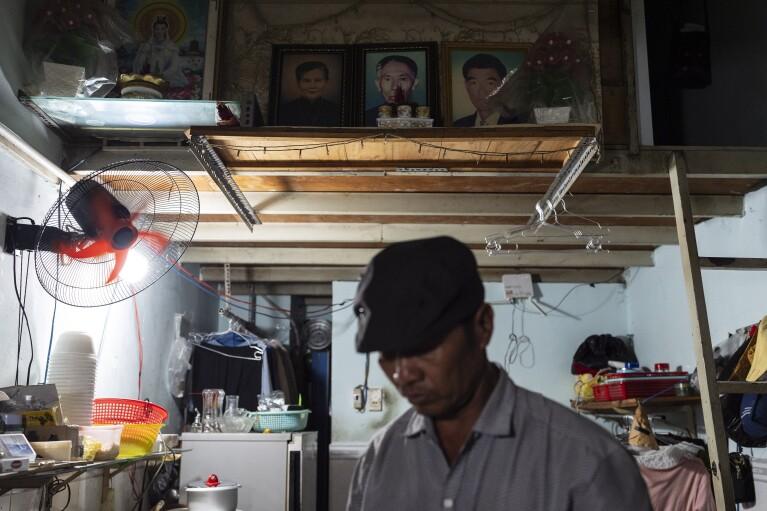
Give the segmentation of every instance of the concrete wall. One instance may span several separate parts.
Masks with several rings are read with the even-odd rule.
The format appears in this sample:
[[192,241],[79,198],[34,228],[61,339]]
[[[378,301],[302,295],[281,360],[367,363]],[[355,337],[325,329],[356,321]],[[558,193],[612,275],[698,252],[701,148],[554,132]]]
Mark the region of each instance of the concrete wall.
[[[558,308],[570,316],[555,312],[545,317],[527,304],[524,316],[524,333],[530,337],[535,351],[535,363],[531,368],[522,367],[519,361],[511,367],[509,372],[517,384],[541,393],[563,404],[567,404],[572,394],[573,381],[569,371],[572,356],[580,343],[589,335],[596,333],[609,333],[620,335],[628,333],[623,285],[604,284],[593,287],[586,285],[577,287]],[[352,308],[334,313],[332,359],[333,375],[331,392],[332,414],[332,443],[367,442],[373,433],[410,407],[398,394],[380,369],[375,354],[371,358],[369,386],[385,388],[386,399],[383,413],[359,413],[352,408],[352,389],[364,381],[364,356],[356,353],[354,346],[356,323]],[[491,360],[502,363],[508,344],[508,337],[512,330],[512,305],[494,305],[495,317],[495,330],[488,350]],[[539,286],[539,300],[554,306],[575,286],[568,284],[544,284]],[[334,282],[333,287],[333,303],[353,298],[357,282]],[[487,302],[503,301],[503,289],[501,283],[485,283]],[[515,330],[519,336],[522,331],[522,311],[515,311]],[[529,359],[523,361],[529,366]]]
[[[180,415],[165,386],[168,349],[173,337],[173,321],[175,312],[185,313],[196,329],[207,330],[215,329],[217,300],[209,298],[171,272],[136,298],[144,344],[143,386],[140,396],[161,404],[172,413],[166,431],[178,431]],[[96,388],[97,396],[137,398],[138,360],[133,305],[130,300],[108,307],[84,309],[58,304],[53,335],[54,340],[65,330],[85,330],[93,336],[101,353]],[[28,68],[23,58],[21,46],[25,4],[24,0],[6,0],[0,8],[0,114],[0,121],[55,163],[61,159],[61,145],[56,137],[30,112],[16,100],[16,92],[25,81]],[[0,212],[14,216],[28,216],[40,222],[57,198],[57,187],[41,178],[10,154],[0,151]],[[13,385],[16,363],[17,301],[13,291],[13,258],[7,254],[0,254],[0,386]],[[32,268],[26,306],[31,328],[35,355],[30,374],[30,383],[39,383],[44,373],[44,360],[50,336],[54,300],[40,287]],[[73,494],[70,509],[99,509],[101,483],[99,478],[72,485]],[[38,494],[33,491],[0,496],[0,511],[26,511],[37,508]],[[116,509],[125,509],[131,501],[128,474],[122,474],[114,481]],[[30,356],[29,339],[25,336],[22,348],[21,381],[26,380],[26,369]],[[66,492],[55,499],[54,508],[63,508],[66,496]]]
[[[627,274],[628,328],[635,336],[638,357],[643,360],[667,359],[674,365],[695,365],[688,306],[681,269],[681,258],[678,246],[665,246],[655,250],[653,268],[633,268]],[[726,339],[728,332],[757,321],[767,314],[763,292],[767,285],[767,271],[753,271],[705,270],[703,276],[712,340],[716,343]],[[767,257],[767,188],[746,195],[745,216],[741,218],[723,218],[706,221],[695,226],[701,256],[740,257]]]
[[[167,432],[179,431],[180,415],[175,402],[166,389],[167,358],[173,332],[174,313],[185,313],[195,330],[210,331],[216,327],[217,300],[203,294],[172,271],[136,297],[143,342],[144,358],[141,394],[138,393],[138,358],[135,315],[132,300],[127,300],[110,306],[97,308],[80,308],[58,304],[53,334],[54,342],[61,332],[72,330],[87,331],[93,338],[100,354],[95,395],[103,397],[147,398],[166,407],[171,415],[166,428]],[[7,153],[0,153],[0,212],[16,216],[28,216],[40,221],[57,197],[57,189]],[[16,362],[16,336],[18,305],[13,289],[13,259],[10,254],[0,253],[0,365],[0,386],[13,385]],[[35,355],[30,374],[30,383],[42,382],[46,352],[50,336],[54,300],[41,288],[33,268],[30,274],[26,307],[32,333]],[[74,509],[98,509],[100,481],[95,480],[83,485],[73,485],[73,505],[80,505]],[[9,509],[27,511],[27,495],[0,496],[0,509],[13,504]],[[29,341],[25,334],[22,347],[21,380],[26,380],[26,369],[30,356]],[[127,492],[116,501],[127,504],[130,490],[127,486],[129,479],[115,483],[116,492]],[[62,508],[63,501],[56,505]]]

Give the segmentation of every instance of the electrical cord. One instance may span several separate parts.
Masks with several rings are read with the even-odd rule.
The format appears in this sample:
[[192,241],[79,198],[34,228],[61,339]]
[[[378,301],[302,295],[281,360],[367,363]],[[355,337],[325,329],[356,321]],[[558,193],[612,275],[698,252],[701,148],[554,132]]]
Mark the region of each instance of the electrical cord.
[[[145,496],[151,489],[152,485],[159,475],[161,471],[165,468],[166,462],[161,458],[157,469],[147,485],[142,484],[142,489],[141,493],[137,498],[136,503],[131,507],[131,511],[136,511],[140,509]],[[165,439],[160,436],[165,452],[169,452],[175,461],[175,453],[174,449],[169,447]]]
[[[29,366],[31,368],[32,361],[34,360],[34,346],[28,318],[25,307],[25,299],[22,301],[22,291],[17,280],[16,269],[16,254],[14,251],[13,256],[13,278],[14,290],[24,323],[20,322],[20,330],[18,342],[16,384],[18,384],[18,368],[21,357],[21,340],[23,336],[23,327],[25,323],[30,341],[31,355]],[[28,260],[27,269],[27,281],[28,277],[29,261]],[[27,379],[27,385],[29,380],[29,372],[28,370]]]
[[[26,381],[26,385],[29,386],[30,382],[31,370],[34,359],[34,346],[30,326],[27,318],[25,316],[30,343],[30,351],[31,355],[28,363]],[[29,269],[31,265],[30,258],[31,260],[31,253],[27,253],[27,268],[25,277],[23,297],[22,300],[22,307],[26,312],[26,302],[28,291]]]
[[[53,296],[54,300],[53,312],[51,322],[48,346],[46,356],[43,383],[47,383],[47,379],[50,362],[50,358],[52,350],[53,337],[58,301],[57,297],[58,293],[60,259],[57,257],[56,264],[56,276]],[[61,203],[62,195],[62,182],[59,180],[58,193],[58,202]],[[58,228],[61,229],[61,208],[57,208]],[[70,169],[70,171],[74,169],[74,167]]]
[[[176,272],[199,289],[209,295],[217,298],[234,308],[248,312],[251,310],[250,303],[232,297],[228,297],[210,288],[210,286],[196,278],[185,275],[184,271],[180,271],[176,265],[172,266]],[[316,315],[319,316],[334,313],[353,307],[353,301],[347,300],[344,302],[350,302],[335,309],[330,310]],[[255,311],[258,315],[274,319],[285,319],[285,315],[279,316],[259,311]],[[306,319],[312,319],[316,316],[313,314]],[[268,308],[265,306],[260,306],[260,308]],[[248,303],[245,305],[237,302]],[[284,314],[284,308],[281,312]]]

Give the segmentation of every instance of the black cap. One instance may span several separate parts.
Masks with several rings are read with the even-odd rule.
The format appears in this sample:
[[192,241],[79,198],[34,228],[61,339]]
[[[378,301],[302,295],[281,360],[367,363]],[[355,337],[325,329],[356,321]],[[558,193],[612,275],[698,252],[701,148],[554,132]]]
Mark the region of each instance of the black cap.
[[484,302],[484,290],[474,255],[467,246],[451,237],[444,236],[392,244],[374,257],[365,270],[355,298],[355,312],[358,316],[357,351],[365,353],[381,351],[403,354],[413,354],[427,351],[434,347],[457,325],[470,318]]

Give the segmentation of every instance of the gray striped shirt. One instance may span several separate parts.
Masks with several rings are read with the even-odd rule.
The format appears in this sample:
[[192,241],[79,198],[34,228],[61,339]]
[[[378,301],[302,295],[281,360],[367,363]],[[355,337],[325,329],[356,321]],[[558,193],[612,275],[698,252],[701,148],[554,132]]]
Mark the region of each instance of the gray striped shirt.
[[449,510],[592,511],[613,510],[652,511],[646,487],[632,456],[601,427],[539,394],[517,387],[502,369],[501,376],[467,442],[453,466],[449,466],[438,442],[432,420],[410,409],[375,436],[357,466],[352,480],[347,511],[428,511]]

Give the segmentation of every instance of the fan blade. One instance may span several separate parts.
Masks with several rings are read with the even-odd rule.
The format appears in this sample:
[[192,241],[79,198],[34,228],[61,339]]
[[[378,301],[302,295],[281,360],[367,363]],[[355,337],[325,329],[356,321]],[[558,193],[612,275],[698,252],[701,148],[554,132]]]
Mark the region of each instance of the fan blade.
[[154,251],[158,254],[162,254],[170,243],[170,239],[160,233],[149,231],[143,231],[139,233],[139,238],[146,241],[148,246]]
[[113,252],[111,245],[106,240],[98,240],[80,250],[79,244],[74,244],[61,242],[54,244],[54,248],[57,253],[64,254],[74,259],[84,259],[102,256]]
[[107,279],[106,284],[110,284],[116,280],[120,273],[127,259],[128,255],[128,250],[114,251],[115,257],[115,264],[113,269]]

